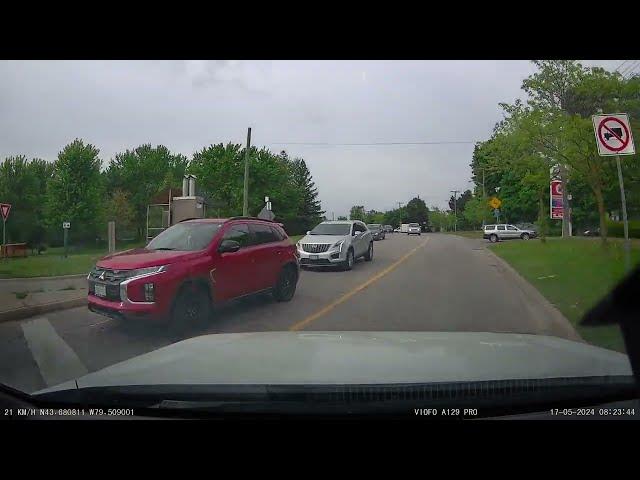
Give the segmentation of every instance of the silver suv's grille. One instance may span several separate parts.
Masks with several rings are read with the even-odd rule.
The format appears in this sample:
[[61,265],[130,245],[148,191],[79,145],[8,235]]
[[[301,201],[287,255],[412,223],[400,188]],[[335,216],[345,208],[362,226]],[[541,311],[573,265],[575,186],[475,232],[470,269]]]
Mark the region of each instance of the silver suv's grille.
[[329,249],[330,245],[331,244],[313,244],[305,243],[301,245],[303,246],[302,247],[305,252],[312,253],[321,253],[325,252]]

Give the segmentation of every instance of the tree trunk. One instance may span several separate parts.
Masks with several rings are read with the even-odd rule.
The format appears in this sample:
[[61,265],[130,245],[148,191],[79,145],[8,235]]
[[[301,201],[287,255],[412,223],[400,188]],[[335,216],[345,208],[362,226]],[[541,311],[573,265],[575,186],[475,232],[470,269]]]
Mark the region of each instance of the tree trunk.
[[547,223],[544,198],[544,192],[539,191],[538,195],[539,199],[539,216],[538,221],[540,229],[539,236],[541,242],[544,243],[546,242],[546,237]]
[[598,208],[600,223],[600,237],[603,244],[606,244],[607,240],[607,234],[606,215],[603,196],[601,188],[599,184],[596,184],[593,190],[595,195]]

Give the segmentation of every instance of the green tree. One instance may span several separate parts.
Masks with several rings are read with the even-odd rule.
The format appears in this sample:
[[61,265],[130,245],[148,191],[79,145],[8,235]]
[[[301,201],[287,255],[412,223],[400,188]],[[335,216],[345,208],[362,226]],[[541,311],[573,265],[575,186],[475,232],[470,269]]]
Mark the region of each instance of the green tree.
[[361,206],[352,206],[350,210],[350,213],[349,218],[352,220],[356,220],[365,221],[366,217],[365,207],[360,205]]
[[116,221],[116,235],[118,240],[136,233],[136,218],[134,209],[127,193],[121,190],[115,190],[110,196],[105,205],[105,211],[104,216],[107,221]]
[[138,238],[143,238],[146,224],[147,207],[155,196],[168,187],[178,189],[182,187],[182,180],[188,165],[188,160],[184,155],[171,153],[165,146],[159,145],[153,148],[149,143],[130,150],[116,154],[114,159],[112,159],[105,173],[105,179],[109,191],[121,190],[127,193],[133,207]]
[[[309,229],[316,225],[325,212],[321,208],[321,203],[318,199],[318,191],[313,180],[313,178],[304,160],[300,158],[297,158],[291,163],[293,184],[301,197],[298,207],[297,216],[305,222],[305,229]],[[282,152],[281,155],[286,155],[286,152]]]
[[469,228],[476,229],[481,227],[486,218],[490,218],[491,211],[488,205],[481,196],[474,196],[466,202],[463,214],[466,224]]
[[424,201],[425,200],[415,197],[409,201],[406,206],[406,221],[410,223],[418,223],[422,225],[427,225],[429,218],[429,211]]
[[364,219],[365,223],[370,224],[382,224],[384,221],[384,214],[383,212],[379,212],[375,210],[369,210],[366,214]]
[[58,242],[62,235],[62,222],[71,221],[71,237],[76,240],[85,241],[94,240],[107,229],[104,223],[103,211],[104,186],[100,172],[101,162],[98,156],[99,150],[91,144],[85,144],[80,138],[65,146],[59,154],[53,168],[53,174],[47,185],[45,212],[47,225],[56,233]]
[[53,171],[53,164],[37,158],[29,162],[24,156],[8,157],[0,166],[0,202],[13,205],[6,226],[7,242],[25,242],[34,247],[41,243],[45,240],[46,227],[44,223],[44,207],[46,196],[46,185]]
[[340,221],[345,221],[349,219],[345,216],[338,216],[337,220]]
[[434,231],[448,231],[453,229],[454,221],[454,217],[452,212],[442,210],[437,207],[432,207],[429,215],[430,219],[430,223]]

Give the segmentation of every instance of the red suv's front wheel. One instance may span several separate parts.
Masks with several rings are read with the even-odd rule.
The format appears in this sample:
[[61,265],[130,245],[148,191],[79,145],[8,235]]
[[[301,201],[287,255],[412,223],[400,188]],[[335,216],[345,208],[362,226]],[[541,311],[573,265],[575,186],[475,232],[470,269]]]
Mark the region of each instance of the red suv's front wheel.
[[293,297],[295,293],[297,284],[297,273],[294,266],[287,266],[282,269],[277,282],[273,290],[273,295],[276,301],[283,302],[290,301]]
[[211,310],[211,306],[209,298],[204,290],[195,286],[188,285],[180,289],[174,303],[171,314],[171,327],[185,327],[203,324],[209,317]]

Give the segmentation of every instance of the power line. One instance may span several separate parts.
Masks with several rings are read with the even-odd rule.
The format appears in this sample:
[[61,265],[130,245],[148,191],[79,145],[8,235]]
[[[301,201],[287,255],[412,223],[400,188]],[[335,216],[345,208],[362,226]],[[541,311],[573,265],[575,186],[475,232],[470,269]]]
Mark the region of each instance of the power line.
[[276,142],[268,143],[265,145],[290,145],[313,146],[384,146],[407,145],[434,145],[457,144],[475,144],[477,141],[435,141],[431,142],[384,142],[362,143],[340,143],[318,142]]
[[619,72],[621,67],[626,63],[630,61],[631,60],[625,60],[614,70]]
[[620,71],[621,75],[626,76],[626,74],[633,70],[638,66],[640,65],[640,61],[638,60],[634,60],[622,71]]

